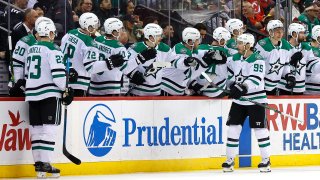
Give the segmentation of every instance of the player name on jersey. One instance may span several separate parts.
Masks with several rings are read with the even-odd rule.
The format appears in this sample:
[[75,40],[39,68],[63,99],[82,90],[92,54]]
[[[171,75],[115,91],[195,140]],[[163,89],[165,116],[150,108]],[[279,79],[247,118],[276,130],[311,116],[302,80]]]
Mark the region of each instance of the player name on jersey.
[[29,53],[41,53],[41,47],[33,47],[29,49]]
[[78,39],[72,36],[70,36],[68,40],[70,42],[74,44],[77,44],[78,43]]

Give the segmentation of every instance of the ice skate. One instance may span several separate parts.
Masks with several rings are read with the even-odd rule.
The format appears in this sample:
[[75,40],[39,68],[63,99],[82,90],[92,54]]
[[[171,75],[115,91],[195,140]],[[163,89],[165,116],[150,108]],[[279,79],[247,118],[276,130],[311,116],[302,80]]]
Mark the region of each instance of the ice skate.
[[260,172],[265,173],[271,172],[270,164],[271,166],[270,159],[268,158],[264,158],[260,164],[259,163],[258,167],[260,171]]
[[222,164],[223,172],[233,172],[234,170],[234,159],[232,158],[230,158],[226,160],[227,161]]
[[37,178],[41,178],[40,179],[49,177],[52,178],[56,178],[60,177],[60,170],[50,165],[50,163],[36,162],[34,166],[35,166],[35,170],[37,175]]

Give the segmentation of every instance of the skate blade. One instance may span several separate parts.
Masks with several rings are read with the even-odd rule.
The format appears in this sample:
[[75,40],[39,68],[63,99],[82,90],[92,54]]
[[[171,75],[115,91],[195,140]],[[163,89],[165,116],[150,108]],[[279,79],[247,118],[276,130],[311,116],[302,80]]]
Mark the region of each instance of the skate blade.
[[39,179],[45,179],[46,177],[46,172],[36,172],[38,180]]
[[271,172],[271,169],[269,165],[268,167],[264,168],[259,168],[260,172],[263,173],[267,173]]
[[[59,178],[60,177],[60,173],[51,173],[51,176],[48,176],[48,178]],[[50,173],[49,172],[49,174],[50,174]]]
[[231,168],[223,168],[223,172],[233,172],[234,171],[234,167],[229,167]]
[[54,178],[59,178],[60,177],[60,173],[48,173],[48,176],[46,172],[37,172],[37,178],[39,179]]

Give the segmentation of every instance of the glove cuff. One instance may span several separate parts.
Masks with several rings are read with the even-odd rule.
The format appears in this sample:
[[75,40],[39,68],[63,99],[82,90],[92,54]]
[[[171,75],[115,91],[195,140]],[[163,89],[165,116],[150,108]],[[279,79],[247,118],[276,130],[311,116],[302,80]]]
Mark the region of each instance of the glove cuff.
[[111,70],[115,67],[114,66],[110,58],[107,58],[106,63],[107,63],[107,67],[110,71]]
[[132,79],[134,75],[137,71],[137,69],[135,69],[128,74],[129,76],[128,75],[129,79]]
[[147,60],[144,58],[145,57],[140,54],[138,54],[137,57],[141,64],[142,62],[142,64]]

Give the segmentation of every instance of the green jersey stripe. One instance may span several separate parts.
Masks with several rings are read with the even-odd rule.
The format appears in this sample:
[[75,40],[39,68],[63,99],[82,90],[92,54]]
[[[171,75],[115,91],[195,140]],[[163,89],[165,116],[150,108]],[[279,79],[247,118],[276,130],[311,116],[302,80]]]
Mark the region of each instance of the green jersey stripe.
[[34,93],[26,93],[26,96],[37,96],[42,94],[54,92],[55,93],[61,93],[62,91],[61,90],[53,89],[48,89],[46,90]]

